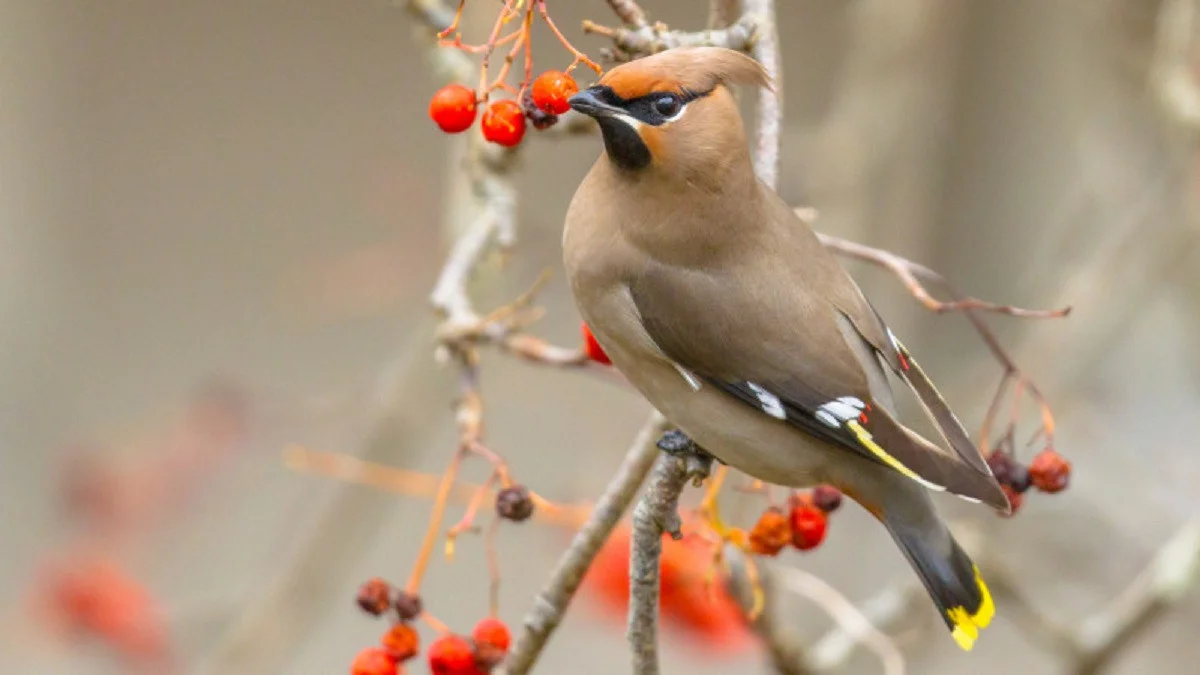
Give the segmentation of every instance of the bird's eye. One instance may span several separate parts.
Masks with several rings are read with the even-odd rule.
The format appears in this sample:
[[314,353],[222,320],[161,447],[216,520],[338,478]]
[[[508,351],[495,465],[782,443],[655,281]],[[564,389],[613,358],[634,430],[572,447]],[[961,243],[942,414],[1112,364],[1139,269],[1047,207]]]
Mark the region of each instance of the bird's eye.
[[667,94],[659,97],[655,99],[653,104],[655,112],[664,117],[672,117],[678,113],[682,107],[682,103],[679,97],[673,94]]

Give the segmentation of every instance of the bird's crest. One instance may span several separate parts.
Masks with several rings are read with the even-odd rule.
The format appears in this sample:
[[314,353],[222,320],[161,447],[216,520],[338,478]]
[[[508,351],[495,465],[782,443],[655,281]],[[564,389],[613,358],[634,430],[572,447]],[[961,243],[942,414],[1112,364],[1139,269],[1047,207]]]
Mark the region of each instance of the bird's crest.
[[717,47],[679,47],[618,66],[604,75],[597,84],[609,87],[618,96],[624,99],[632,99],[655,92],[672,92],[682,95],[688,92],[708,92],[718,85],[748,85],[774,89],[771,79],[761,64],[741,52]]

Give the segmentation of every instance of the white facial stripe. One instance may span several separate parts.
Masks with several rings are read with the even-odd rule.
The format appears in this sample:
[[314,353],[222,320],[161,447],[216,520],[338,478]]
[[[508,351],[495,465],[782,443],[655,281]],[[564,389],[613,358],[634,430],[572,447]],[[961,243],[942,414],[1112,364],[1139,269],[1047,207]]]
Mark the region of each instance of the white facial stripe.
[[635,131],[639,131],[643,124],[641,121],[625,113],[614,113],[611,118],[619,120],[624,123]]

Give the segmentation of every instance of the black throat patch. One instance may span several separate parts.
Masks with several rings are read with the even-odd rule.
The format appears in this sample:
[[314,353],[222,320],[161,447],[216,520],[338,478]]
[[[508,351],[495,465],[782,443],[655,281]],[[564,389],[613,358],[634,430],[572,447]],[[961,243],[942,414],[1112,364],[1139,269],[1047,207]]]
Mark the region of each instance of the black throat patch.
[[607,154],[612,161],[622,169],[631,170],[638,170],[647,167],[651,161],[651,153],[636,131],[627,124],[617,119],[601,117],[598,121],[603,137]]

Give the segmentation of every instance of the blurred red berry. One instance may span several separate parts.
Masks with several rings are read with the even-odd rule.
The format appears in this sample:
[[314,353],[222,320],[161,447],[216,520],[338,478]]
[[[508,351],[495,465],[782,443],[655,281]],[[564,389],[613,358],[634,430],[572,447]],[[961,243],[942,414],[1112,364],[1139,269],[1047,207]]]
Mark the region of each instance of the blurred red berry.
[[429,107],[429,115],[442,131],[449,133],[459,133],[471,127],[477,114],[476,95],[474,91],[460,84],[452,84],[444,87],[434,94]]
[[393,625],[381,638],[381,644],[391,658],[398,662],[406,661],[419,653],[419,635],[409,623],[401,622]]
[[606,365],[611,365],[611,361],[590,330],[586,323],[581,323],[581,331],[584,342],[584,350],[588,358],[596,362]]
[[375,616],[379,616],[388,610],[391,606],[390,595],[392,590],[390,584],[381,578],[376,577],[368,580],[359,587],[357,601],[360,607],[366,612]]
[[524,114],[516,101],[506,99],[494,102],[485,111],[481,122],[483,134],[486,140],[507,147],[514,147],[521,141],[525,133],[526,121]]
[[824,484],[820,484],[813,488],[812,493],[812,504],[825,513],[830,513],[836,510],[840,507],[842,500],[842,493],[836,488],[830,485]]
[[472,638],[475,644],[477,662],[489,669],[499,663],[507,653],[511,642],[511,634],[507,626],[499,618],[489,617],[477,623],[472,632]]
[[1009,501],[1011,508],[1011,513],[1003,517],[1010,517],[1015,516],[1020,509],[1023,503],[1023,495],[1008,483],[1001,483],[1000,487]]
[[825,512],[813,505],[801,503],[794,506],[791,510],[789,517],[792,533],[792,545],[800,550],[810,550],[820,545],[825,537],[827,525],[827,517]]
[[385,650],[375,647],[368,647],[359,652],[352,663],[351,670],[351,675],[398,675],[399,670],[396,662],[388,654]]
[[571,107],[567,100],[579,91],[577,84],[569,74],[559,71],[547,71],[538,76],[532,84],[532,98],[535,105],[546,113],[557,115],[567,112]]
[[750,550],[759,555],[775,556],[786,546],[791,542],[792,535],[787,516],[779,508],[771,507],[764,511],[750,532],[748,541]]
[[428,656],[431,675],[477,675],[481,673],[476,663],[475,652],[470,642],[462,636],[456,635],[446,635],[439,638],[429,645]]
[[1047,449],[1035,456],[1029,467],[1030,479],[1033,485],[1043,492],[1056,493],[1066,488],[1069,482],[1071,465],[1066,459],[1053,450]]

